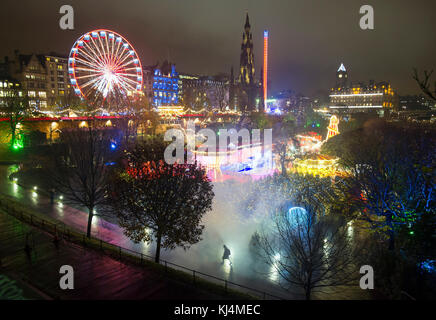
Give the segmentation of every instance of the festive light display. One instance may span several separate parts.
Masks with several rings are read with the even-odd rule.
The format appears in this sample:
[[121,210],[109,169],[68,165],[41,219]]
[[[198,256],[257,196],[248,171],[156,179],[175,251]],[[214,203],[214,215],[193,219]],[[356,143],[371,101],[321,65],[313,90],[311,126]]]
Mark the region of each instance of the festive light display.
[[294,170],[299,173],[307,174],[311,174],[311,175],[324,177],[329,176],[334,176],[339,174],[337,164],[339,158],[332,158],[327,156],[319,155],[314,155],[301,159],[296,159],[293,164],[294,166]]
[[296,138],[298,139],[300,146],[300,151],[304,153],[309,152],[316,152],[320,150],[322,143],[322,136],[315,132],[308,132],[307,134],[301,135],[297,135]]
[[174,119],[178,118],[184,114],[184,110],[183,106],[159,106],[157,109],[160,116],[165,119]]
[[99,29],[87,33],[81,36],[74,44],[70,52],[68,63],[68,72],[70,77],[70,81],[75,93],[84,98],[96,101],[101,98],[104,100],[137,95],[141,93],[143,80],[143,76],[141,63],[136,52],[130,43],[120,35],[115,32],[109,30]]
[[330,122],[328,128],[327,140],[332,137],[338,134],[339,134],[338,126],[339,122],[339,119],[334,115],[330,118]]

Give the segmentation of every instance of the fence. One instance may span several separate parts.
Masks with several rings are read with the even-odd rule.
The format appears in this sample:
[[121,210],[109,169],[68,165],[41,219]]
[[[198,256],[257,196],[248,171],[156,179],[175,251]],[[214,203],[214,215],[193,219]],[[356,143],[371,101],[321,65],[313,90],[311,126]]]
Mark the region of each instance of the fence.
[[12,205],[14,201],[9,199],[0,198],[0,206],[7,211],[7,213],[15,217],[25,223],[27,223],[53,235],[58,240],[64,239],[69,242],[99,250],[117,259],[131,262],[142,265],[154,266],[163,269],[164,272],[174,277],[178,277],[184,280],[191,276],[193,285],[200,285],[204,287],[214,287],[225,294],[246,293],[254,297],[262,299],[279,300],[285,299],[264,291],[249,287],[211,275],[161,259],[159,263],[155,263],[152,256],[109,243],[97,238],[87,238],[84,233],[79,232],[73,229],[61,222],[53,222],[28,212],[24,208],[18,209]]

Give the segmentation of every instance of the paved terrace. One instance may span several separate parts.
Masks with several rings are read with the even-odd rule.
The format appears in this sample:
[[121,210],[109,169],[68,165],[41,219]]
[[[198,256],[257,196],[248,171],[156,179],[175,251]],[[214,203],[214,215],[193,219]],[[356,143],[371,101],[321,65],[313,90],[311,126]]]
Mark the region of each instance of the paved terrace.
[[[167,278],[164,274],[146,267],[142,267],[121,262],[92,249],[85,249],[78,245],[62,240],[57,247],[53,244],[53,236],[38,229],[25,224],[3,211],[0,211],[0,257],[1,261],[0,276],[4,281],[0,281],[0,291],[7,298],[8,293],[16,298],[35,299],[194,299],[222,299],[226,297],[200,290],[192,285]],[[62,290],[59,286],[60,277],[59,270],[62,265],[70,265],[74,268],[75,276],[75,290]],[[26,235],[32,249],[30,255],[25,252]],[[6,284],[12,284],[16,287],[13,291],[6,292]]]

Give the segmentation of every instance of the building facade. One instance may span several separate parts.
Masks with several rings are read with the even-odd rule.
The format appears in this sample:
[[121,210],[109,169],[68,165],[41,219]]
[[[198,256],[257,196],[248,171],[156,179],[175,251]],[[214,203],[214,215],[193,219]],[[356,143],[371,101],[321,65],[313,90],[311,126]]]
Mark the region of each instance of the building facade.
[[182,97],[183,104],[186,108],[194,110],[200,110],[205,109],[210,111],[215,110],[221,110],[219,111],[227,110],[229,106],[229,76],[223,74],[212,76],[180,75],[183,91]]
[[400,96],[399,99],[399,111],[406,110],[426,110],[435,109],[436,107],[436,103],[433,101],[422,95],[407,95],[405,96]]
[[0,74],[0,102],[3,98],[12,96],[14,93],[14,91],[17,92],[19,96],[22,96],[22,92],[20,83],[17,81],[11,78],[5,77]]
[[180,97],[181,93],[180,90],[181,80],[174,64],[167,61],[164,61],[161,65],[157,64],[143,68],[143,76],[144,80],[143,85],[143,91],[149,102],[153,107],[181,105]]
[[50,107],[58,103],[62,103],[58,100],[71,93],[71,87],[69,83],[68,70],[68,59],[59,55],[55,55],[51,54],[45,56],[45,61],[47,76],[47,102]]
[[368,84],[360,83],[353,84],[349,80],[348,72],[342,63],[336,74],[336,83],[335,87],[331,89],[329,97],[330,99],[329,108],[339,110],[350,112],[363,112],[371,110],[376,110],[381,114],[385,112],[394,110],[397,106],[398,98],[390,83],[385,81],[377,82],[370,80]]
[[20,54],[17,49],[12,60],[7,56],[2,64],[2,72],[5,77],[12,79],[20,84],[22,92],[29,97],[29,103],[39,111],[44,111],[51,110],[56,104],[60,98],[68,94],[71,89],[68,83],[68,69],[67,58],[54,54],[47,55],[39,54]]

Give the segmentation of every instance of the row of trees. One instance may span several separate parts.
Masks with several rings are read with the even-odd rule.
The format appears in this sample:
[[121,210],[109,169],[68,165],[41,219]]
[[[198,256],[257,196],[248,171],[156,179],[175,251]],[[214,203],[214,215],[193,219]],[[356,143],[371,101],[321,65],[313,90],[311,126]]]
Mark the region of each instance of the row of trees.
[[[396,239],[396,235],[406,232],[411,235],[422,234],[421,230],[416,230],[422,220],[435,215],[435,184],[436,178],[434,156],[436,149],[435,128],[408,124],[391,124],[376,119],[362,128],[336,136],[331,139],[323,146],[322,152],[339,157],[341,166],[350,173],[336,185],[349,197],[348,202],[352,202],[359,210],[355,212],[354,218],[367,221],[375,229],[379,229],[388,235],[390,249],[394,250],[398,241],[401,246],[404,239]],[[428,251],[432,242],[430,238],[422,242],[422,247],[412,249],[419,258],[429,258],[432,253]]]
[[[8,139],[11,147],[16,146],[17,138],[19,134],[19,124],[25,119],[40,114],[36,108],[29,103],[29,97],[19,89],[15,88],[11,88],[7,93],[7,95],[0,100],[0,114],[4,117],[8,119]],[[131,120],[127,126],[127,120],[123,129],[125,137],[135,136],[139,132],[145,133],[146,131],[155,134],[160,121],[159,115],[155,112],[150,110],[148,100],[144,97],[137,99],[127,99],[123,100],[122,104],[126,110],[118,110],[126,113]],[[57,99],[53,111],[58,112],[67,111],[76,112],[80,115],[84,113],[89,116],[95,115],[104,105],[99,102],[85,102],[70,91],[67,94]],[[115,106],[106,106],[110,111]],[[50,131],[50,137],[53,132]]]
[[156,262],[159,262],[161,248],[171,249],[177,246],[185,248],[201,240],[202,229],[201,219],[211,208],[213,196],[212,186],[203,169],[194,164],[168,164],[162,161],[166,145],[161,137],[148,138],[143,141],[128,141],[114,150],[110,147],[114,138],[121,140],[122,133],[113,129],[98,129],[91,125],[87,128],[63,131],[59,143],[53,144],[45,161],[44,167],[56,190],[63,194],[66,202],[87,208],[88,213],[87,236],[91,237],[92,220],[97,215],[111,215],[116,217],[125,234],[135,242],[147,242],[156,241]]
[[[436,132],[434,126],[405,123],[389,123],[375,118],[366,120],[358,129],[350,129],[330,139],[323,146],[321,153],[341,158],[339,165],[347,174],[333,179],[287,174],[285,168],[289,153],[288,139],[276,141],[275,148],[281,162],[282,174],[257,182],[241,209],[252,212],[263,211],[269,218],[269,225],[254,235],[251,244],[261,258],[279,274],[280,285],[291,291],[297,287],[303,289],[307,299],[314,292],[324,288],[358,283],[359,267],[367,264],[373,266],[376,271],[376,287],[385,298],[401,298],[402,291],[406,291],[416,297],[427,297],[432,294],[424,271],[420,266],[436,257],[435,165],[434,156],[436,149]],[[353,236],[346,234],[351,223],[354,227]],[[333,255],[327,253],[332,249]]]
[[336,182],[335,186],[340,193],[345,195],[342,202],[343,206],[347,205],[354,208],[347,213],[348,218],[368,225],[369,236],[373,238],[371,245],[372,254],[368,260],[377,270],[376,284],[383,295],[393,298],[399,298],[403,289],[417,298],[432,294],[424,270],[419,267],[427,261],[433,260],[436,255],[436,202],[435,188],[436,176],[434,155],[436,150],[436,129],[430,125],[403,123],[389,123],[379,120],[371,120],[359,129],[346,132],[334,137],[323,145],[322,152],[339,157],[341,166],[348,174]]

